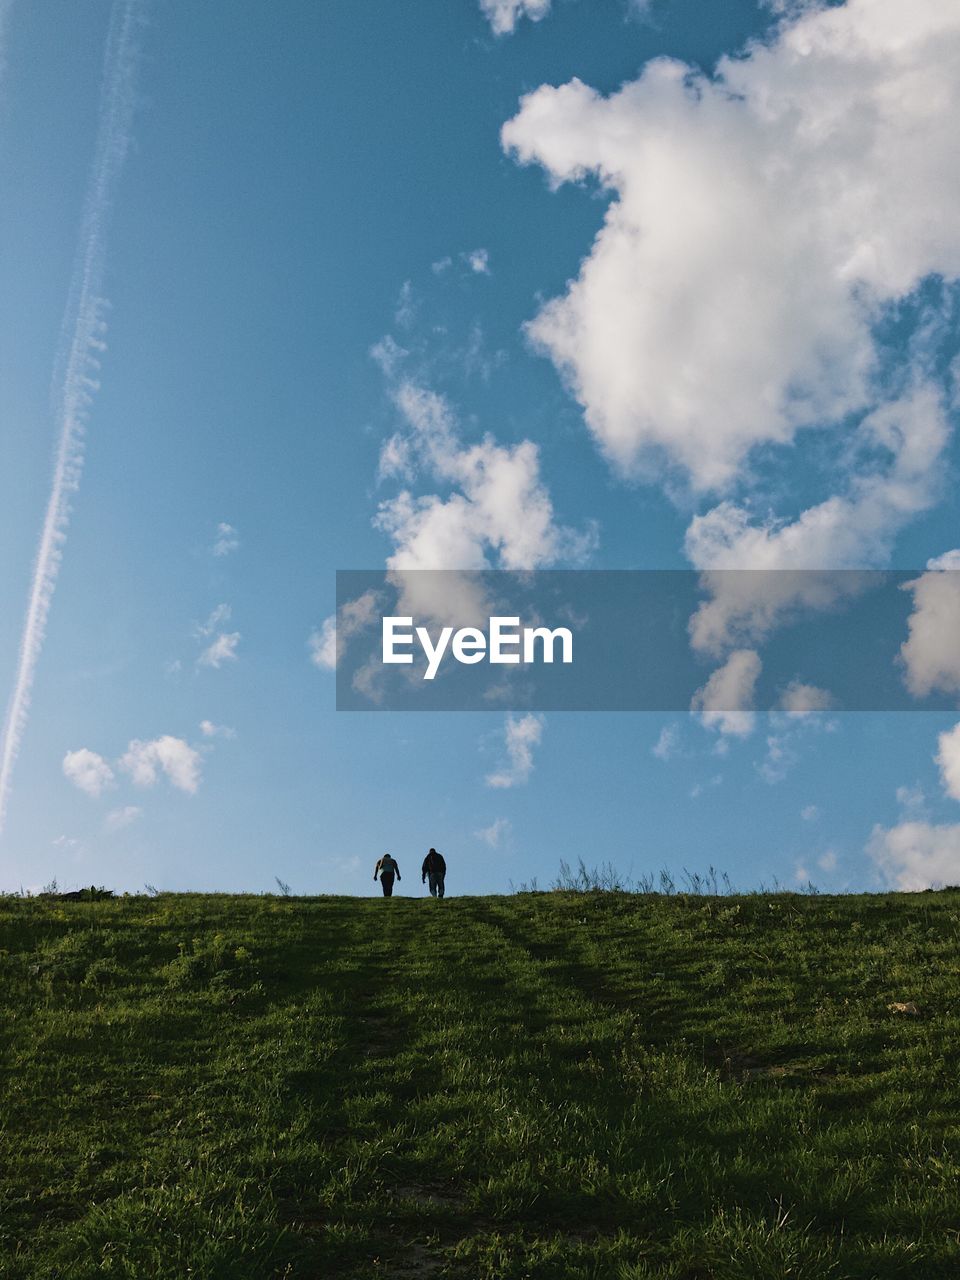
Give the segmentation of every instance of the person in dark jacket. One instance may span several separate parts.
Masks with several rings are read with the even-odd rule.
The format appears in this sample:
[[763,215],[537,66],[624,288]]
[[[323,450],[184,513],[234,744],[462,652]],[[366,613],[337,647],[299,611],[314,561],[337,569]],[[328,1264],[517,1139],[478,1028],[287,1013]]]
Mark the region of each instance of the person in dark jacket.
[[444,883],[446,868],[445,859],[435,849],[431,848],[425,858],[422,865],[422,884],[429,878],[429,887],[431,895],[442,899],[444,895]]
[[373,878],[375,882],[379,876],[384,897],[392,897],[394,878],[402,880],[397,862],[387,853],[380,858],[376,864]]

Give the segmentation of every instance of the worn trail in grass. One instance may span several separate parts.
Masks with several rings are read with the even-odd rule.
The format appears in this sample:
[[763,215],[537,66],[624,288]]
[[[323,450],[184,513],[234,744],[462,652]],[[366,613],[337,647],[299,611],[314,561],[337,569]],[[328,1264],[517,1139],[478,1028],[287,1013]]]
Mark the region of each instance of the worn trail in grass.
[[[831,899],[778,895],[712,898],[570,893],[420,901],[171,895],[98,901],[0,899],[0,1273],[14,1280],[113,1278],[460,1277],[475,1280],[654,1280],[937,1277],[960,1272],[960,1135],[956,1069],[960,1047],[960,892]],[[892,1002],[914,1002],[918,1015],[891,1012]]]

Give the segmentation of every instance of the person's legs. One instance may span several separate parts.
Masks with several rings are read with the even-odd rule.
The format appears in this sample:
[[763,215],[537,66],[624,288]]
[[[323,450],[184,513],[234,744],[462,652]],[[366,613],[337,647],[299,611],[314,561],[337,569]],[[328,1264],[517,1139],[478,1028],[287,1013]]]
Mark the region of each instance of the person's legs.
[[443,899],[445,890],[444,885],[445,873],[439,872],[436,876],[436,892],[438,897]]
[[394,879],[393,875],[382,875],[380,876],[383,894],[386,898],[392,896],[392,894]]
[[437,894],[437,874],[431,871],[428,871],[428,882],[430,895],[436,898]]

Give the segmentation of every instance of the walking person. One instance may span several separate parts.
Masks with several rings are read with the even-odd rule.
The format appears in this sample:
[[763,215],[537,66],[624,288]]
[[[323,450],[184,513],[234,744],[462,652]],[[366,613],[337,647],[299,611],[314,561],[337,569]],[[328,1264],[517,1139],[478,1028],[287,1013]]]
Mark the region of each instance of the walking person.
[[429,889],[432,896],[443,899],[445,890],[444,885],[446,866],[444,857],[431,847],[422,864],[422,884],[429,878]]
[[394,878],[402,880],[397,862],[388,854],[384,854],[376,864],[373,878],[375,882],[379,876],[384,897],[391,897],[393,892]]

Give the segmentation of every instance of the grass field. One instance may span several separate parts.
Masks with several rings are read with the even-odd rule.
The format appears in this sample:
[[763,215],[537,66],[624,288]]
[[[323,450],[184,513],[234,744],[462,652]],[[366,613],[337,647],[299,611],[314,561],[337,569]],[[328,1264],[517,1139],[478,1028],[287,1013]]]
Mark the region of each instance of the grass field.
[[[83,902],[1,899],[2,1145],[0,1149],[0,1273],[7,1280],[114,1278],[422,1277],[661,1280],[960,1276],[960,891],[911,895],[814,898],[787,894],[716,897],[567,893],[433,900],[170,895]],[[913,1001],[917,1014],[887,1008]]]

